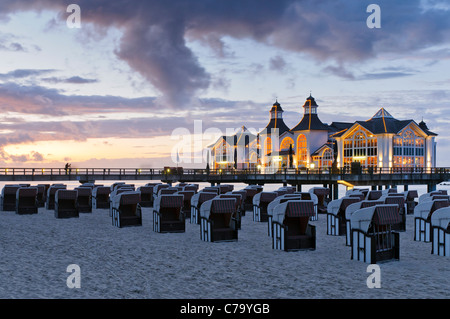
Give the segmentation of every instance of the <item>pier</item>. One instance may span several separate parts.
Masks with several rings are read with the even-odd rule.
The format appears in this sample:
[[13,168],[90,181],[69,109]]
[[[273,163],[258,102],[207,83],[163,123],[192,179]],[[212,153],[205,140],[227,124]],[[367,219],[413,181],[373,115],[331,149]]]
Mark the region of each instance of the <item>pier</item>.
[[224,169],[214,170],[166,167],[164,168],[79,168],[66,169],[62,168],[0,168],[0,181],[7,182],[77,181],[84,183],[88,182],[121,180],[158,181],[171,184],[179,182],[194,183],[206,182],[215,185],[227,183],[238,183],[259,185],[270,184],[279,184],[295,186],[300,192],[302,185],[323,185],[331,189],[333,198],[337,198],[337,191],[339,183],[348,187],[359,186],[369,186],[373,189],[394,188],[400,185],[407,189],[409,185],[427,185],[429,191],[435,190],[437,184],[450,180],[450,168],[426,168],[413,169],[409,168],[397,169],[388,168],[378,169],[362,169],[355,171],[348,169],[322,170],[318,169],[288,169],[266,170],[262,171],[257,169],[249,170]]

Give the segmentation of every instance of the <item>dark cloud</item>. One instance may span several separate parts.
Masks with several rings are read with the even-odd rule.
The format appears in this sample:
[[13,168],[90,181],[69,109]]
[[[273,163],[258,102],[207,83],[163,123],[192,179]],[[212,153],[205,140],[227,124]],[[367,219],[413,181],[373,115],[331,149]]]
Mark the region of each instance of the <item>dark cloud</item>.
[[[282,50],[304,53],[319,61],[352,62],[375,58],[380,54],[411,52],[449,41],[450,21],[447,10],[435,6],[425,11],[421,0],[376,1],[381,8],[382,28],[376,30],[367,28],[366,21],[369,14],[365,11],[371,1],[299,0],[247,0],[241,1],[179,0],[128,1],[78,0],[82,13],[82,23],[89,22],[102,28],[118,27],[125,32],[115,53],[155,86],[172,106],[188,106],[192,98],[209,87],[213,81],[211,76],[186,43],[191,39],[202,41],[211,47],[219,57],[226,57],[226,47],[222,38],[249,39],[277,47]],[[38,10],[53,9],[59,11],[61,19],[68,18],[65,9],[71,1],[37,0],[5,0],[0,3],[0,11],[4,14],[21,10]]]
[[66,78],[60,78],[56,77],[44,78],[42,80],[47,82],[55,84],[56,83],[60,83],[79,84],[84,84],[95,83],[99,81],[97,79],[93,79],[83,78],[79,76],[72,76],[74,77]]
[[6,73],[0,74],[0,79],[5,80],[10,80],[24,78],[33,76],[37,76],[50,73],[55,71],[56,70],[48,69],[17,69]]
[[269,62],[270,68],[271,70],[278,71],[283,71],[285,68],[287,64],[283,57],[279,56],[274,56],[276,57],[271,58]]

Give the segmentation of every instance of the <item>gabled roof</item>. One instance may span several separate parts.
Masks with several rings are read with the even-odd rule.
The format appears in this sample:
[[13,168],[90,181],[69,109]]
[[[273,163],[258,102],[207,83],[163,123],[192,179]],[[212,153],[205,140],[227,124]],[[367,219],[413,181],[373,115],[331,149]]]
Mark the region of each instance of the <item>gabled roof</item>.
[[324,144],[314,151],[311,155],[311,156],[315,156],[319,155],[321,151],[325,148],[329,148],[330,149],[334,152],[334,143],[333,143],[329,141],[328,142]]
[[[252,133],[244,126],[241,127],[241,128],[236,131],[234,135],[228,136],[223,136],[219,137],[217,141],[206,147],[210,148],[214,147],[218,142],[225,140],[228,144],[232,146],[241,145],[245,145],[250,143],[258,137]],[[248,136],[248,140],[246,143],[246,141],[245,137]]]
[[322,123],[317,114],[304,114],[303,118],[302,119],[295,127],[291,129],[292,133],[294,131],[317,130],[320,130],[329,131],[329,126]]
[[347,128],[332,135],[334,137],[338,137],[343,135],[351,128],[356,125],[359,125],[371,132],[373,134],[382,134],[386,133],[391,134],[397,134],[403,129],[411,123],[413,123],[427,135],[438,135],[426,129],[425,129],[419,125],[413,120],[397,120],[391,115],[382,107],[372,118],[366,121],[357,121]]

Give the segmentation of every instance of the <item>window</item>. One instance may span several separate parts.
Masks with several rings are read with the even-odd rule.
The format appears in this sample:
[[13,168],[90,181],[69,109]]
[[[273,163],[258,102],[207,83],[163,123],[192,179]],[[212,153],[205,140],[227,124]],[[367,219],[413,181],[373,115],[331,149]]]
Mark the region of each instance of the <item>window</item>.
[[308,162],[307,157],[308,157],[307,146],[307,141],[306,136],[302,134],[298,136],[297,141],[297,153],[296,151],[297,157],[297,162],[299,167],[306,167]]
[[267,137],[265,141],[265,154],[268,155],[271,153],[272,153],[272,141],[270,137]]
[[407,128],[404,132],[399,135],[394,137],[393,142],[393,151],[394,159],[393,161],[394,167],[424,167],[425,145],[425,139],[415,134],[413,130]]
[[361,165],[367,167],[372,166],[376,166],[378,161],[377,156],[377,138],[369,132],[361,129],[359,129],[349,136],[343,141],[343,152],[344,158],[343,165],[349,167],[351,163],[356,161],[361,163]]

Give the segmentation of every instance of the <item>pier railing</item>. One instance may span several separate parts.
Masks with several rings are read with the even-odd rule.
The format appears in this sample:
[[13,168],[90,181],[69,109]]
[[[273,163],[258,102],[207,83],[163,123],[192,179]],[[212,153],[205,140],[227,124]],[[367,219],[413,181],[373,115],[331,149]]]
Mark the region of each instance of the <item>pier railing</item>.
[[264,175],[283,174],[296,175],[303,174],[326,175],[335,174],[342,175],[351,174],[364,175],[387,174],[450,174],[450,168],[446,167],[426,168],[361,168],[357,170],[353,170],[349,168],[329,169],[290,168],[273,169],[271,168],[257,169],[211,169],[183,168],[179,167],[177,168],[73,168],[69,169],[59,168],[0,168],[0,176],[10,175],[15,176],[73,176],[80,175],[87,176],[91,175],[100,176],[102,175],[107,176],[112,175],[116,176],[149,175],[238,175],[259,174]]

